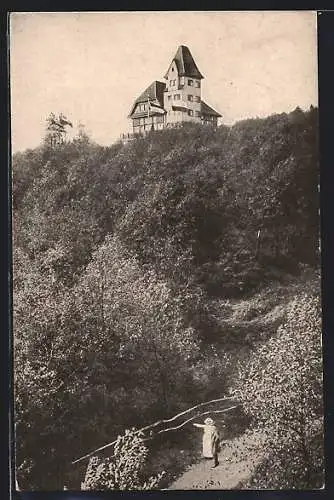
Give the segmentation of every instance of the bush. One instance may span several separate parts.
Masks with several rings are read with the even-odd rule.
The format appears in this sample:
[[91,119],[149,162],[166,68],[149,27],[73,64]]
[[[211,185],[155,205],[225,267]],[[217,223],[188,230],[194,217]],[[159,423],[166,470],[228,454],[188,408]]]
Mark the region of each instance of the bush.
[[105,459],[100,459],[96,456],[91,458],[88,465],[85,479],[81,486],[81,490],[144,490],[157,489],[162,478],[165,473],[161,472],[156,476],[152,476],[146,479],[142,477],[142,471],[145,465],[148,452],[147,447],[143,444],[143,440],[141,434],[127,430],[123,436],[119,436],[115,445],[113,457]]
[[322,352],[321,348],[320,307],[318,298],[304,294],[294,298],[288,306],[285,324],[278,328],[277,335],[264,344],[254,352],[249,365],[240,369],[240,378],[238,382],[239,395],[244,404],[245,411],[252,417],[254,426],[263,429],[266,435],[266,448],[268,461],[262,465],[262,471],[258,475],[258,486],[264,488],[316,488],[323,483],[323,443],[322,428],[323,424],[322,383]]

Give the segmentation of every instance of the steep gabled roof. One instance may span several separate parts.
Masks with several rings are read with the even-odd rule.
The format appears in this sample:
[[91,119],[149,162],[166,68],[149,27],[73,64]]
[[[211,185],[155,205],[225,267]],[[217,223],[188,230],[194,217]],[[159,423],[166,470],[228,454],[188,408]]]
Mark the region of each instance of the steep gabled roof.
[[134,111],[137,104],[147,102],[148,100],[153,101],[157,100],[159,104],[163,109],[164,103],[164,92],[166,85],[164,82],[154,81],[135,101],[132,107],[130,112],[129,117],[131,117]]
[[208,105],[202,100],[201,103],[201,111],[202,115],[206,115],[220,117],[223,116],[217,112],[212,108]]
[[[189,48],[183,45],[180,45],[171,63],[175,61],[177,68],[179,76],[184,76],[202,79],[204,78],[200,72],[191,54]],[[167,77],[170,66],[169,67],[164,78]]]

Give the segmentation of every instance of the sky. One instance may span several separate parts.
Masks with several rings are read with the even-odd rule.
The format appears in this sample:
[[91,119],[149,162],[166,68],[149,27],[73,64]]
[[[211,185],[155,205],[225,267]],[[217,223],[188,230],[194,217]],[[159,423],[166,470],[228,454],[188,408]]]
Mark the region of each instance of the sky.
[[252,117],[264,117],[274,113],[289,112],[298,106],[304,109],[317,104],[317,44],[316,13],[311,11],[195,12],[114,12],[12,13],[10,20],[10,71],[12,148],[14,152],[38,146],[45,132],[45,121],[50,112],[63,113],[73,122],[75,134],[79,123],[84,124],[92,139],[102,145],[111,145],[121,134],[130,130],[128,115],[134,100],[155,80],[164,81],[163,77],[180,44],[188,46],[200,71],[204,76],[202,83],[202,99],[223,115],[222,122],[229,125],[239,120]]

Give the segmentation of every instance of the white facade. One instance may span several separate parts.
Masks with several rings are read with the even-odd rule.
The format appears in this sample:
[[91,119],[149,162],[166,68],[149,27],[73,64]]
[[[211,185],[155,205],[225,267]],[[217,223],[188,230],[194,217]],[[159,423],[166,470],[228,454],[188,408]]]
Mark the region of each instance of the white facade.
[[175,60],[173,60],[165,77],[166,81],[166,89],[164,95],[164,107],[167,113],[166,118],[166,123],[174,123],[186,121],[190,121],[201,122],[201,80],[185,76],[179,76],[178,70]]

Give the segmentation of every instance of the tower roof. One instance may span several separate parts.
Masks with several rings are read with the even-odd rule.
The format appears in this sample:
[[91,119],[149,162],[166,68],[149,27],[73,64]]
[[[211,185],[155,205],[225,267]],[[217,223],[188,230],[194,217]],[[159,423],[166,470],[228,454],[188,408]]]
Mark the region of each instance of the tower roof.
[[[175,61],[177,68],[179,76],[184,76],[202,79],[204,78],[200,72],[194,60],[188,47],[184,46],[185,45],[180,45],[172,61]],[[168,70],[164,77],[167,78]]]
[[138,103],[143,103],[148,101],[158,101],[158,103],[163,109],[164,103],[164,92],[166,85],[164,82],[154,81],[145,90],[135,101],[131,109],[129,116],[133,114],[135,107]]

